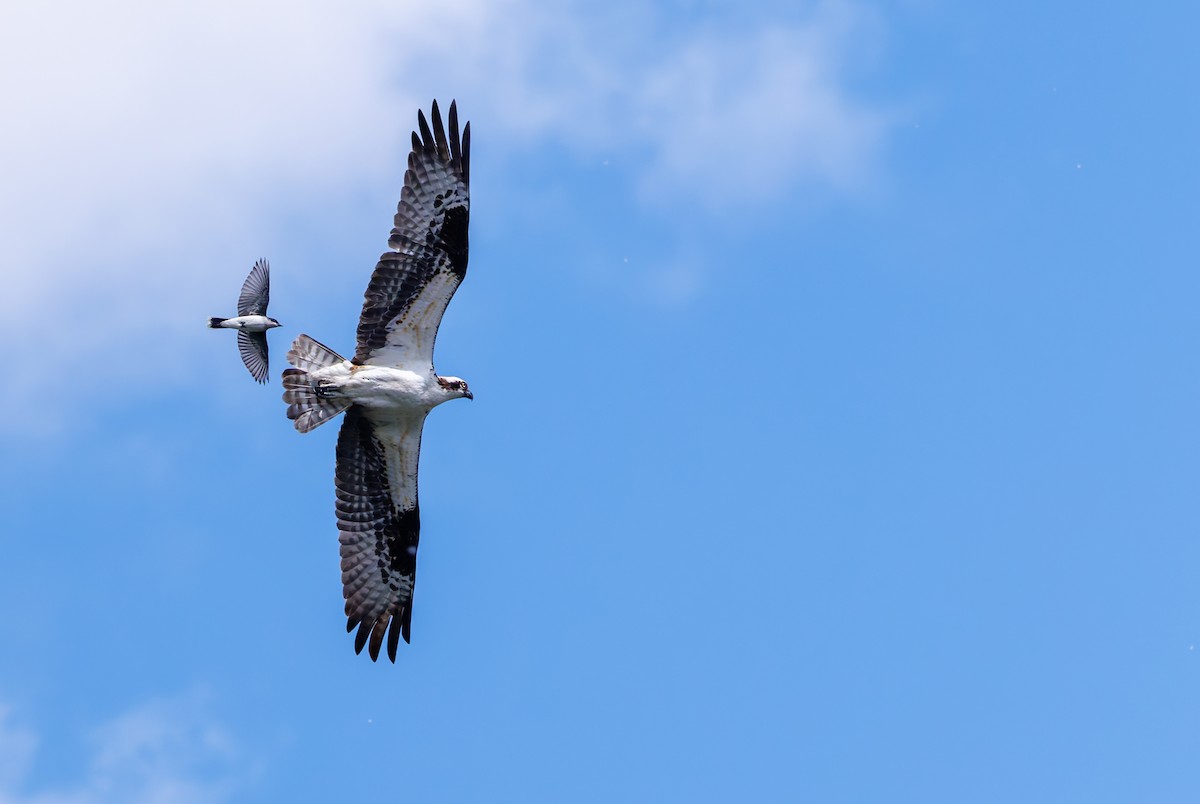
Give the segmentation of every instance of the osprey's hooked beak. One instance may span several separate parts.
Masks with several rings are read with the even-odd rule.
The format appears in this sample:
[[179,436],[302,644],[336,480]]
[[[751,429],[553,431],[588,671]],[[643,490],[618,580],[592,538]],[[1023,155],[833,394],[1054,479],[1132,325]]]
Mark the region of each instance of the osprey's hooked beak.
[[464,392],[465,399],[466,398],[473,401],[473,393],[468,390]]

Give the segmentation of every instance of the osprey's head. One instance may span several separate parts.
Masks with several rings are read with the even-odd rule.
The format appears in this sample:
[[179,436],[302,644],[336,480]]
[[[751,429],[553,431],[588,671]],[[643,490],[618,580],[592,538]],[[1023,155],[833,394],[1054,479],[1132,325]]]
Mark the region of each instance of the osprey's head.
[[276,319],[268,317],[268,328],[280,327],[281,325]]
[[437,380],[440,386],[450,394],[451,398],[462,397],[473,400],[473,395],[469,389],[467,383],[460,378],[454,377],[446,377],[438,376]]

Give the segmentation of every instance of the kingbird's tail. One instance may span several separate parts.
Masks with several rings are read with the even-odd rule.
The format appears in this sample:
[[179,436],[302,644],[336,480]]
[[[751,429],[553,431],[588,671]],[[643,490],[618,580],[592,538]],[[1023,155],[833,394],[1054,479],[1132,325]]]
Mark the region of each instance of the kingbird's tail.
[[219,328],[227,319],[223,318],[215,317],[210,317],[208,323],[208,328]]
[[337,364],[345,360],[334,351],[305,335],[301,334],[295,341],[287,355],[288,362],[296,367],[284,370],[282,379],[285,390],[283,400],[288,403],[287,415],[294,423],[295,428],[302,433],[310,431],[349,407],[350,401],[330,395],[328,390],[311,377],[309,371]]

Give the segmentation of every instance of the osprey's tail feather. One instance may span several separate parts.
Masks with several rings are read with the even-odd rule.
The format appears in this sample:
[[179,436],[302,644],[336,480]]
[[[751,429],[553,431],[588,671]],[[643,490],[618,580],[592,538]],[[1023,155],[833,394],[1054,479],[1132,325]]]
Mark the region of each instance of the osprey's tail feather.
[[215,317],[210,317],[208,323],[208,328],[219,328],[227,319],[223,318]]
[[344,358],[329,348],[306,335],[301,334],[294,341],[287,355],[287,360],[292,366],[305,371],[309,371],[334,365],[344,361]]
[[287,415],[299,432],[310,431],[349,407],[350,401],[329,395],[327,390],[308,373],[312,370],[338,364],[344,360],[339,354],[303,334],[296,339],[286,358],[295,368],[286,369],[283,373],[282,380],[285,390],[283,400],[288,403]]

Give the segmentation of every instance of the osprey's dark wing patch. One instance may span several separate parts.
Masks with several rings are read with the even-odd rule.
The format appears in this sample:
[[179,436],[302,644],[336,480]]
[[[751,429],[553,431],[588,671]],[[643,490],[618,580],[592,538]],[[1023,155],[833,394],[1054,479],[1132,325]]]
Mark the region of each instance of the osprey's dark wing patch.
[[237,333],[238,348],[244,363],[254,379],[260,383],[266,383],[268,372],[268,344],[265,332],[250,332],[240,329]]
[[256,262],[244,283],[239,296],[237,308],[239,316],[254,315],[266,315],[269,302],[269,263],[265,260],[261,259]]
[[355,639],[356,653],[367,646],[372,660],[377,659],[386,634],[388,657],[394,662],[399,639],[410,640],[412,605],[419,534],[419,512],[417,500],[417,469],[423,416],[406,423],[378,425],[370,420],[362,407],[355,404],[347,410],[337,442],[336,490],[341,563],[348,631],[358,630]]
[[431,366],[435,336],[446,306],[467,272],[468,249],[470,125],[465,126],[460,139],[456,103],[450,103],[448,134],[435,100],[431,111],[432,130],[422,111],[418,113],[419,132],[414,132],[402,192],[388,245],[393,251],[382,254],[367,288],[358,330],[358,345],[353,363],[395,366]]

